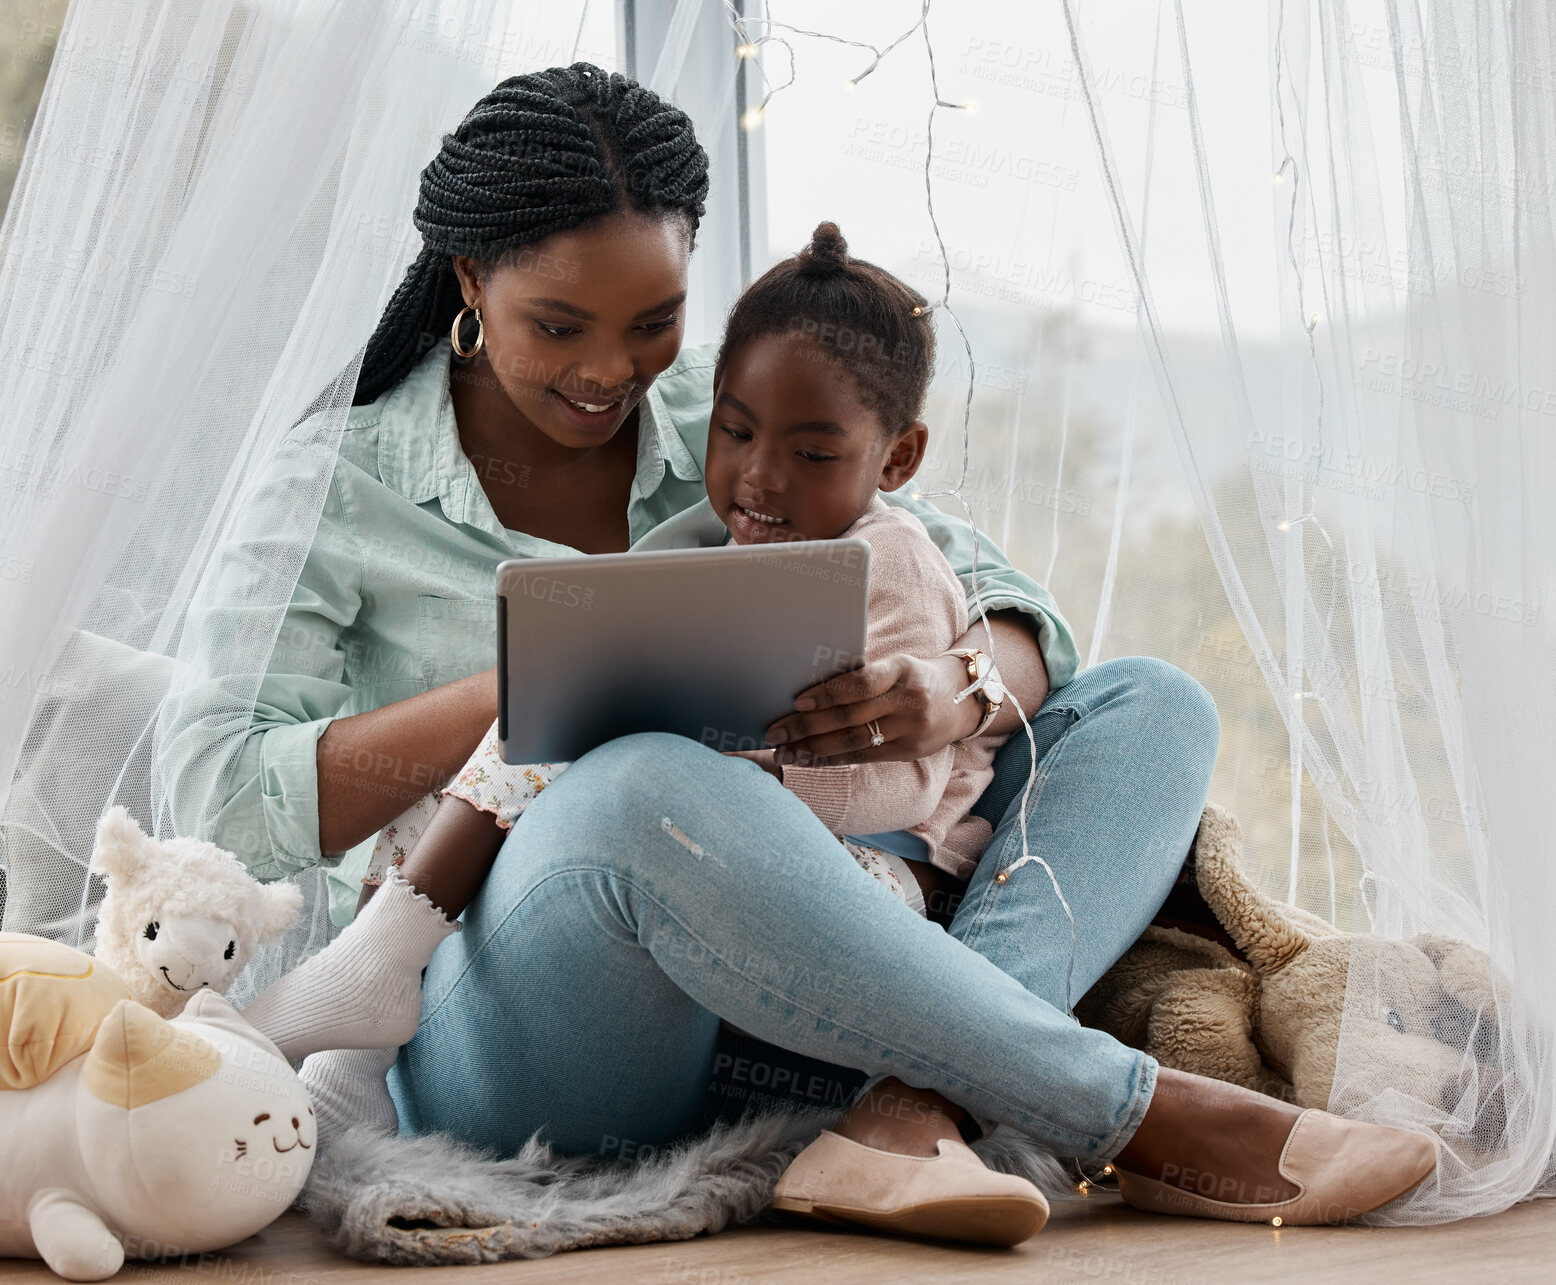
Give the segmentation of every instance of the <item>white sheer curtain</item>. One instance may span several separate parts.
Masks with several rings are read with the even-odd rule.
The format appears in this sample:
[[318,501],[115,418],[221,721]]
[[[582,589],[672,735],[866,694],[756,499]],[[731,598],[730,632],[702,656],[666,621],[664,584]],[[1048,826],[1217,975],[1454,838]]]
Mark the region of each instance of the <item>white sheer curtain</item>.
[[[957,309],[976,357],[967,498],[1017,563],[1047,577],[1091,661],[1144,652],[1175,661],[1208,686],[1222,714],[1223,744],[1213,795],[1244,821],[1250,870],[1267,892],[1356,934],[1331,1106],[1346,1113],[1436,1130],[1446,1145],[1438,1175],[1387,1216],[1425,1223],[1494,1210],[1548,1190],[1556,1110],[1556,969],[1546,944],[1556,905],[1552,873],[1553,514],[1556,366],[1551,128],[1556,124],[1556,52],[1546,6],[1449,0],[1270,0],[1264,8],[1191,0],[1024,6],[969,0],[930,11],[941,100],[972,107],[936,113],[931,182]],[[857,252],[938,293],[942,250],[923,211],[930,71],[921,43],[906,44],[863,79],[870,52],[800,35],[792,27],[882,46],[918,17],[918,3],[872,5],[845,14],[819,0],[771,6],[796,48],[796,79],[765,112],[774,253],[794,249],[819,217],[837,218]],[[947,487],[961,471],[966,362],[943,327],[945,365],[937,384],[926,485]],[[1415,942],[1439,954],[1442,939],[1470,944],[1463,976],[1436,975],[1429,955],[1385,943]],[[785,79],[787,56],[767,57],[774,82]]]
[[[1384,954],[1354,950],[1332,1104],[1344,1113],[1435,1128],[1446,1144],[1439,1174],[1396,1217],[1425,1222],[1497,1208],[1546,1183],[1556,1123],[1551,1050],[1556,984],[1546,933],[1556,906],[1551,874],[1552,589],[1556,587],[1556,534],[1548,499],[1555,480],[1556,375],[1551,134],[1556,115],[1556,46],[1546,6],[1270,0],[1267,54],[1273,218],[1263,229],[1230,224],[1215,204],[1219,185],[1236,181],[1239,164],[1206,135],[1206,112],[1233,110],[1252,73],[1195,56],[1211,11],[1176,0],[1163,16],[1161,57],[1182,76],[1184,153],[1193,171],[1178,178],[1202,223],[1202,243],[1141,246],[1140,213],[1117,201],[1118,230],[1139,289],[1145,345],[1222,583],[1290,736],[1294,814],[1288,891],[1294,901],[1304,873],[1321,874],[1330,916],[1389,939],[1436,933],[1488,951],[1494,968],[1480,997],[1444,996],[1470,1011],[1432,1018],[1438,1047],[1464,1044],[1449,1058],[1433,1050],[1406,1081],[1378,1045],[1420,978],[1403,977]],[[1213,290],[1221,359],[1195,371],[1180,361],[1153,304],[1153,257],[1201,256]],[[1276,360],[1261,389],[1241,344],[1228,239],[1263,252],[1278,284]],[[1104,178],[1121,174],[1098,93],[1083,94]],[[1089,90],[1100,33],[1091,33],[1067,6],[1079,82]],[[1317,789],[1323,809],[1304,817],[1299,792],[1304,775]],[[1214,468],[1218,445],[1241,439],[1243,461]]]
[[[69,9],[0,238],[0,404],[5,410],[0,541],[8,569],[0,636],[0,780],[5,851],[5,927],[89,941],[93,887],[84,870],[96,817],[115,801],[167,832],[152,744],[160,702],[200,661],[218,663],[234,713],[232,741],[209,756],[202,785],[214,809],[321,508],[365,341],[421,241],[410,221],[420,172],[473,103],[504,77],[574,59],[584,5],[518,6],[503,0],[387,0],[380,4],[320,4],[300,0],[80,0]],[[182,628],[190,601],[257,468],[307,418],[301,446],[319,462],[312,484],[299,487],[289,529],[275,533],[266,553],[271,578],[217,658],[188,655]],[[330,931],[320,890],[311,879],[310,914],[288,947],[291,957]]]
[[[981,525],[1056,592],[1090,660],[1146,652],[1180,663],[1209,687],[1223,716],[1223,751],[1213,794],[1245,822],[1251,872],[1271,894],[1381,941],[1434,933],[1487,951],[1496,970],[1441,1004],[1431,1064],[1409,1083],[1378,1073],[1398,980],[1367,951],[1351,969],[1333,1107],[1437,1130],[1447,1147],[1439,1175],[1392,1216],[1422,1223],[1489,1211],[1550,1187],[1556,1105],[1552,839],[1552,624],[1556,399],[1552,139],[1556,110],[1556,41],[1544,6],[1451,0],[1271,0],[1265,9],[1204,0],[1031,5],[967,0],[931,10],[943,97],[978,110],[938,113],[931,176],[957,307],[977,357],[967,495]],[[409,221],[419,172],[470,105],[506,75],[571,60],[590,10],[445,0],[326,6],[284,0],[76,0],[0,235],[0,486],[0,747],[6,926],[86,940],[91,924],[84,863],[95,818],[112,801],[166,827],[150,743],[160,702],[191,668],[182,633],[187,607],[255,469],[304,418],[320,472],[277,541],[271,584],[222,659],[235,711],[251,701],[318,514],[362,346],[420,241]],[[762,114],[773,251],[796,249],[819,218],[838,218],[856,251],[937,292],[941,255],[923,205],[928,69],[916,38],[857,81],[868,53],[795,35],[796,79]],[[917,19],[921,0],[791,0],[774,18],[882,47]],[[947,487],[959,473],[966,359],[946,334],[925,487]],[[687,58],[669,89],[724,104],[732,69]],[[329,930],[319,896],[288,957]],[[207,789],[219,793],[230,758],[215,754]]]

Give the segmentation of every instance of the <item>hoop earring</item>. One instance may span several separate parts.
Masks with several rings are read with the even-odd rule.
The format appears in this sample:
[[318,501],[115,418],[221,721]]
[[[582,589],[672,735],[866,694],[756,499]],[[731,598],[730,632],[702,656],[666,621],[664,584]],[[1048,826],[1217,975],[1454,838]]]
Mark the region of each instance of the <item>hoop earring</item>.
[[[472,307],[467,305],[456,315],[451,328],[452,347],[455,353],[462,358],[472,357],[481,351],[484,344],[484,328],[479,307]],[[461,324],[465,315],[473,310],[476,315],[478,330],[474,347],[468,351],[461,348],[460,335]]]

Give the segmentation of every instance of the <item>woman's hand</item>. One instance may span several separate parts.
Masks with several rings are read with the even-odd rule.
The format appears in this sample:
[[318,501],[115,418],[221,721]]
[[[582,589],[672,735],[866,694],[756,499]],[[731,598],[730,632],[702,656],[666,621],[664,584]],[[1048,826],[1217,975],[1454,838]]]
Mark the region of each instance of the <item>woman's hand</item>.
[[723,751],[724,756],[742,758],[755,763],[777,779],[782,781],[782,768],[773,761],[773,750],[757,750],[755,751]]
[[[796,699],[796,712],[776,721],[767,729],[767,740],[775,746],[774,758],[778,764],[814,767],[878,761],[912,761],[932,756],[952,742],[972,733],[983,718],[983,703],[973,695],[956,704],[954,697],[968,685],[966,663],[952,655],[927,659],[895,653],[803,691]],[[878,747],[870,746],[869,722],[877,722],[884,740]]]
[[[954,697],[969,685],[965,661],[945,654],[927,659],[895,653],[799,693],[795,713],[776,721],[767,731],[777,764],[821,766],[878,761],[907,761],[928,757],[975,731],[984,716],[984,703],[974,694],[955,704]],[[957,649],[974,648],[992,652],[1008,697],[988,731],[1008,735],[1036,713],[1049,694],[1048,677],[1035,627],[1022,613],[1004,609],[973,625],[952,646]],[[885,742],[871,748],[868,723],[877,721]]]

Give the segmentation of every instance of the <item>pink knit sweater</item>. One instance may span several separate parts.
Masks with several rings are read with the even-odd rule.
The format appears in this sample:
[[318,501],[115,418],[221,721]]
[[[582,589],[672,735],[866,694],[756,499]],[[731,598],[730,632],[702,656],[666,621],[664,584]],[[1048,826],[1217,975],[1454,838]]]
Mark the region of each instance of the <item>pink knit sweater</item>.
[[[983,733],[917,761],[814,767],[785,766],[782,783],[802,799],[833,833],[856,835],[906,829],[926,841],[933,864],[964,880],[972,873],[992,832],[988,822],[969,813],[992,778],[992,758],[1008,734]],[[919,520],[910,513],[887,504],[878,494],[864,513],[842,536],[866,539],[871,548],[866,657],[870,661],[900,652],[927,659],[948,650],[968,628],[966,602],[961,584]]]

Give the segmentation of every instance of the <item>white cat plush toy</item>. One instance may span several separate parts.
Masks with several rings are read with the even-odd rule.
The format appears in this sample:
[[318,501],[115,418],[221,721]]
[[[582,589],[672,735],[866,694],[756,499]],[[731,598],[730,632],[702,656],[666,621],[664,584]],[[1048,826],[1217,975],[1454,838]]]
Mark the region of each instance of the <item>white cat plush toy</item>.
[[288,1208],[308,1177],[317,1137],[307,1092],[279,1051],[212,989],[201,989],[171,1022],[131,999],[128,986],[102,961],[40,937],[0,932],[0,1127],[5,1163],[0,1169],[0,1256],[39,1258],[66,1280],[91,1281],[114,1276],[127,1258],[157,1258],[223,1249],[262,1229]]

